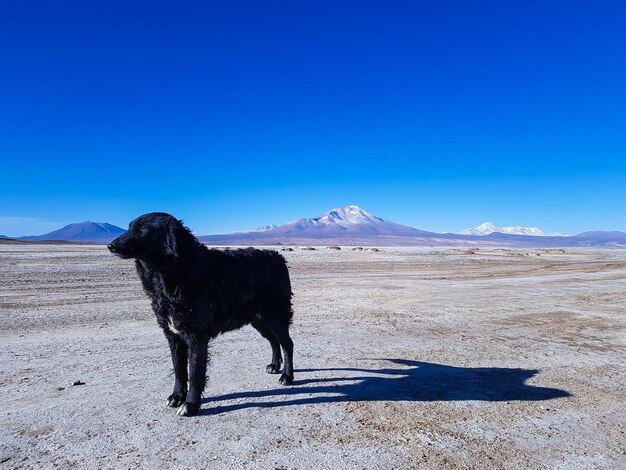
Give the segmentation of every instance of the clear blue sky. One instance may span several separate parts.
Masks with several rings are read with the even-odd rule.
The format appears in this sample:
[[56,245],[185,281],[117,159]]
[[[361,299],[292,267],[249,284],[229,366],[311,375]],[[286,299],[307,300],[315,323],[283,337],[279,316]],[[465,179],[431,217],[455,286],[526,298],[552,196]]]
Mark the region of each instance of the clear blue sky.
[[499,225],[531,225],[568,234],[591,229],[626,230],[626,1],[405,1],[391,2],[195,1],[41,1],[3,0],[0,5],[0,234],[15,235],[42,233],[70,222],[94,220],[125,226],[133,217],[148,211],[168,211],[181,218],[197,233],[225,232],[315,215],[337,206],[356,204],[384,218],[426,230],[455,231],[490,220]]

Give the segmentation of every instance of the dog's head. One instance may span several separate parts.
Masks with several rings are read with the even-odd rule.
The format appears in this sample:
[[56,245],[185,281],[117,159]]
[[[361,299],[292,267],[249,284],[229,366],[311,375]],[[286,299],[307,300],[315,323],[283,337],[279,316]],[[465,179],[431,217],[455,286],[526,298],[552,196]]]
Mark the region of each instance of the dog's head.
[[127,231],[108,244],[108,249],[114,254],[124,259],[133,258],[148,261],[157,261],[174,260],[180,256],[183,248],[183,244],[195,239],[181,221],[168,214],[156,212],[142,215],[131,222]]

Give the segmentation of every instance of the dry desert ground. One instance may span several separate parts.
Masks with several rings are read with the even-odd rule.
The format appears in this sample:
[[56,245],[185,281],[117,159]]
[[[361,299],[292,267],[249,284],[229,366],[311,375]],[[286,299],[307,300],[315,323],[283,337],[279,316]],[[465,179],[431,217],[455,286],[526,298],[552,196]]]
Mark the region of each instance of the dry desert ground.
[[331,469],[486,468],[626,468],[626,249],[521,250],[517,249],[419,249],[381,248],[381,252],[319,249],[284,253],[290,266],[294,294],[295,385],[285,388],[264,371],[270,357],[269,344],[249,327],[216,338],[211,348],[210,378],[199,417],[183,418],[163,406],[173,384],[168,346],[153,317],[131,262],[115,258],[102,246],[56,245],[0,245],[0,390],[3,404],[0,423],[0,468],[138,468]]

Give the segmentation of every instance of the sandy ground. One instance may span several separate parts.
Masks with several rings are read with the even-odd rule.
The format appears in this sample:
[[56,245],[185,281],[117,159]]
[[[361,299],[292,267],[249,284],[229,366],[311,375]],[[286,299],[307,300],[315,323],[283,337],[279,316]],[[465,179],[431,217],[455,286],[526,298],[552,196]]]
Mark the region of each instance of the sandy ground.
[[173,384],[168,347],[153,318],[130,261],[118,260],[100,246],[0,246],[0,386],[3,408],[0,412],[0,468],[243,468],[258,469],[491,468],[626,468],[626,250],[481,250],[383,249],[381,253],[319,250],[285,252],[291,269],[296,314],[292,332],[296,348],[296,383],[291,388],[278,385],[276,376],[263,372],[270,356],[270,346],[250,327],[221,336],[213,343],[210,379],[200,417],[183,418],[163,406]]

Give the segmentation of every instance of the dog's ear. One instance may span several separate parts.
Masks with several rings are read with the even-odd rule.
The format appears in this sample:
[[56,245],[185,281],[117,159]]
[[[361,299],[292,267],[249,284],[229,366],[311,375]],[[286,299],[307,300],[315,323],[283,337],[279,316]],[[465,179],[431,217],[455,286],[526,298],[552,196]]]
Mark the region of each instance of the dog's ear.
[[191,253],[196,242],[196,240],[191,233],[188,228],[185,227],[182,221],[172,218],[166,223],[165,252],[167,257],[174,261],[175,261],[181,258],[185,258]]
[[165,252],[168,257],[177,258],[180,256],[180,241],[181,233],[183,232],[182,223],[176,219],[172,219],[167,222],[166,227]]

